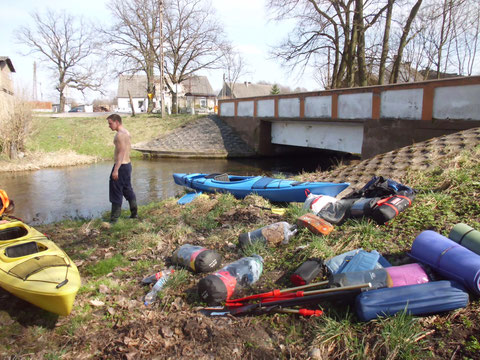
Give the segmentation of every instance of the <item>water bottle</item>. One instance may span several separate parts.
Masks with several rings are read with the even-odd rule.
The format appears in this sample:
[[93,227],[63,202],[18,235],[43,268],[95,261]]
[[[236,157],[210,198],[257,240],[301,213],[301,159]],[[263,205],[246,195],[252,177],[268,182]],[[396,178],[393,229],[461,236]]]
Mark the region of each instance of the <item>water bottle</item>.
[[249,257],[245,257],[227,265],[218,271],[201,279],[198,285],[198,293],[201,299],[210,305],[220,303],[232,297],[233,294],[241,288],[255,283],[260,277],[263,270],[263,258],[256,254]]
[[155,274],[154,276],[155,276],[157,280],[155,284],[150,291],[146,295],[144,299],[144,304],[147,306],[151,305],[155,300],[159,291],[163,288],[168,278],[174,271],[174,269],[167,269],[169,270],[164,270]]
[[292,225],[286,222],[276,222],[278,223],[271,224],[247,233],[244,233],[239,236],[239,244],[241,248],[257,243],[277,245],[282,244],[287,244],[292,236],[296,234],[298,230],[296,225]]

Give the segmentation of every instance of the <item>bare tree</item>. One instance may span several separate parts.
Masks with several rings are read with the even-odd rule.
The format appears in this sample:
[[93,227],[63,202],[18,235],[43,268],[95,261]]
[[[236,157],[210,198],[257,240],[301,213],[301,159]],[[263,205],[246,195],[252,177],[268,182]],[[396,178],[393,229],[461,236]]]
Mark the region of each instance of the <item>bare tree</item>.
[[175,110],[177,106],[177,95],[176,86],[200,70],[218,68],[222,66],[221,62],[222,52],[226,45],[223,27],[216,18],[214,10],[209,1],[201,0],[165,0],[164,24],[165,28],[164,34],[166,50],[165,55],[165,71],[170,81],[166,83],[172,95],[172,106]]
[[393,6],[396,0],[387,0],[387,6],[385,24],[383,37],[381,57],[380,60],[378,78],[378,84],[383,84],[384,80],[386,64],[389,51],[389,47],[390,33],[392,19],[393,11]]
[[423,0],[417,0],[415,4],[411,9],[405,25],[402,30],[402,33],[397,51],[393,65],[392,70],[390,77],[390,83],[395,83],[398,81],[404,48],[408,44],[411,27],[414,20],[418,12]]
[[98,53],[99,44],[96,40],[96,35],[91,24],[86,21],[81,17],[69,15],[64,11],[57,12],[49,9],[43,14],[36,12],[30,14],[34,21],[34,25],[30,27],[22,26],[18,29],[16,37],[17,41],[30,47],[30,54],[39,54],[42,60],[46,62],[49,69],[54,72],[57,77],[56,89],[59,93],[60,111],[63,112],[65,108],[65,92],[67,87],[82,91],[86,89],[99,90],[101,85],[102,79],[97,63],[89,60]]
[[153,110],[154,104],[152,100],[155,96],[155,70],[158,55],[160,30],[159,29],[159,8],[160,2],[157,0],[111,0],[108,6],[115,20],[114,24],[110,27],[102,30],[106,43],[110,45],[109,56],[118,59],[117,74],[144,72],[147,78],[147,85],[145,89],[145,98],[149,98],[147,111],[150,113]]
[[[222,51],[223,54],[222,59],[222,66],[224,70],[224,83],[228,84],[232,94],[234,91],[235,84],[240,77],[249,74],[246,63],[240,53],[234,49],[231,45],[226,45]],[[226,87],[223,85],[222,90]]]
[[[273,14],[275,20],[296,19],[297,24],[286,40],[274,49],[271,53],[293,69],[300,68],[302,73],[308,65],[329,63],[327,71],[332,75],[327,77],[331,83],[329,87],[334,88],[345,86],[363,85],[367,83],[366,55],[366,33],[368,29],[375,25],[388,6],[380,0],[269,0],[267,5]],[[323,79],[322,75],[316,78]]]

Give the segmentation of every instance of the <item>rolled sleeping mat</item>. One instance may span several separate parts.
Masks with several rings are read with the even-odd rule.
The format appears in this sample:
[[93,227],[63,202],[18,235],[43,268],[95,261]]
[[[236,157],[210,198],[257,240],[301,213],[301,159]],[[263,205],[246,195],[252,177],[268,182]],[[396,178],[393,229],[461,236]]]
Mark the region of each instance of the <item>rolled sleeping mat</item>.
[[464,287],[458,282],[446,280],[427,283],[389,288],[385,288],[363,292],[356,297],[355,304],[356,314],[361,321],[368,321],[383,316],[392,316],[399,312],[406,310],[408,314],[415,315],[428,315],[456,309],[466,307],[468,303],[469,296]]
[[455,280],[461,283],[467,288],[471,290],[478,295],[480,295],[480,256],[462,246],[434,231],[426,230],[419,234],[414,241],[409,255],[418,261],[426,264],[443,276],[451,280]]
[[171,258],[172,264],[181,265],[197,273],[204,273],[214,271],[220,267],[222,260],[222,256],[217,252],[213,250],[209,250],[201,246],[196,246],[189,244],[184,244],[173,253]]
[[413,264],[408,264],[399,266],[395,266],[389,267],[385,269],[390,276],[392,283],[392,287],[405,286],[409,285],[420,284],[429,282],[429,278],[422,266],[416,263],[411,263]]
[[459,223],[454,226],[450,232],[448,238],[465,247],[475,253],[480,255],[480,231],[478,231],[468,225],[463,223]]

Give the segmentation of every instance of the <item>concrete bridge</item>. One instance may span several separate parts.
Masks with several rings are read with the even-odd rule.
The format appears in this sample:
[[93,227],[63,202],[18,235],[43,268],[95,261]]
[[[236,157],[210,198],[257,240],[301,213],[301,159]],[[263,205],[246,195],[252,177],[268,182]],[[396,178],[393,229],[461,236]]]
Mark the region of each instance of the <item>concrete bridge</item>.
[[291,94],[221,100],[219,102],[219,116],[239,133],[242,138],[260,155],[272,155],[283,152],[287,152],[295,147],[324,149],[359,154],[366,158],[398,148],[435,137],[474,127],[480,127],[480,76],[474,76],[410,83],[342,89]]

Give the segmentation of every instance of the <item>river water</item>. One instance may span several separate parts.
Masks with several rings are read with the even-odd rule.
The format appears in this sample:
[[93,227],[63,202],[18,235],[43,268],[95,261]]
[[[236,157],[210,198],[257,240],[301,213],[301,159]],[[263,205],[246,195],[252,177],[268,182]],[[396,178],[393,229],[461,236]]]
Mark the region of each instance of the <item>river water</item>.
[[[12,173],[0,172],[0,189],[4,189],[15,202],[15,210],[14,215],[33,225],[54,222],[67,219],[90,218],[100,217],[103,212],[111,210],[108,195],[108,180],[112,167],[112,162],[103,162],[89,165],[59,168],[51,168],[39,170]],[[280,173],[291,175],[306,171],[314,171],[318,168],[323,169],[331,162],[327,159],[317,155],[313,156],[284,157],[255,159],[157,159],[148,160],[138,159],[133,160],[132,184],[137,197],[137,202],[142,205],[181,194],[185,190],[173,182],[172,173],[227,173],[239,175],[274,175]],[[128,204],[125,200],[122,208],[128,209]]]

